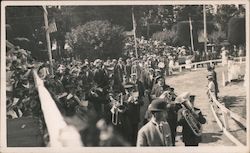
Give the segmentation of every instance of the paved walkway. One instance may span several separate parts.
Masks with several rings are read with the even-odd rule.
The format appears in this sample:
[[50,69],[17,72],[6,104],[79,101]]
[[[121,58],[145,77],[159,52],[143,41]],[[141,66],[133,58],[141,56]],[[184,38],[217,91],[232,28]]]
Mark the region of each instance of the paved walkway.
[[[196,95],[196,97],[195,106],[201,109],[204,115],[207,120],[207,123],[203,125],[203,130],[202,141],[199,146],[234,146],[234,143],[229,140],[223,133],[220,129],[215,120],[210,108],[210,104],[208,103],[208,99],[206,94],[206,90],[207,80],[206,78],[207,72],[205,68],[203,69],[201,68],[196,71],[188,72],[182,72],[181,74],[177,74],[166,79],[167,84],[174,87],[177,94],[179,94],[183,92],[188,91],[195,95]],[[222,87],[222,75],[221,73],[223,69],[222,67],[217,67],[216,69],[219,87],[221,91],[222,96],[225,96],[227,92],[226,91],[228,87]],[[183,142],[182,144],[181,139],[180,133],[178,133],[177,138],[177,146],[183,146]],[[243,96],[247,96],[246,95],[246,92],[241,91],[245,91],[244,87],[242,86],[243,89],[239,91],[241,94],[237,94],[237,89],[235,92],[235,96],[239,95]],[[228,94],[231,96],[234,96],[232,92]],[[178,127],[178,131],[182,131],[180,127]],[[243,111],[247,108],[243,107],[242,109]],[[245,95],[242,95],[242,93],[244,93]],[[238,114],[241,115],[243,114]]]

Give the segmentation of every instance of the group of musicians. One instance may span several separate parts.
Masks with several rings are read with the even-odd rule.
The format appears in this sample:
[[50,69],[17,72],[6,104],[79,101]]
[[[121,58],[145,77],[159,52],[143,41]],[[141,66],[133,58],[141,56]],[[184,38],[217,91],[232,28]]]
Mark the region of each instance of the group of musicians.
[[[137,60],[130,64],[130,60],[126,60],[127,64],[123,64],[123,59],[118,59],[112,69],[108,69],[101,60],[97,59],[94,63],[95,67],[93,70],[93,80],[95,88],[90,89],[90,94],[88,97],[89,103],[93,105],[98,115],[102,118],[104,118],[107,124],[111,124],[113,129],[125,140],[123,141],[128,143],[133,146],[175,146],[176,129],[178,125],[183,127],[182,136],[185,146],[198,146],[199,142],[201,142],[201,124],[205,124],[206,120],[199,109],[193,106],[195,96],[188,93],[177,96],[175,93],[173,88],[165,84],[165,76],[158,69],[154,69],[150,66],[144,67],[140,65],[141,61]],[[145,113],[145,117],[144,121],[141,121],[140,116],[140,108],[146,104],[145,100],[149,100],[149,104],[148,109]],[[112,81],[110,80],[108,71],[113,71],[112,76]],[[109,142],[108,145],[113,146]]]

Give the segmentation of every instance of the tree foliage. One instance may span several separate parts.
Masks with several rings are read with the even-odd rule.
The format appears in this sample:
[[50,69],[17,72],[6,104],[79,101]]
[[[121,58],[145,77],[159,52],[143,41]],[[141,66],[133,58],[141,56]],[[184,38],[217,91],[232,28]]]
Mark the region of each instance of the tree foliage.
[[226,40],[226,33],[220,30],[218,31],[214,31],[210,34],[208,36],[208,40],[212,43],[219,45],[221,43],[225,40]]
[[172,46],[173,44],[174,46],[174,40],[176,36],[176,31],[174,30],[165,30],[167,31],[157,32],[152,35],[152,39],[155,40],[162,41],[166,43],[166,45]]
[[246,37],[245,22],[245,18],[240,17],[240,18],[238,17],[234,17],[230,19],[228,25],[228,40],[231,44],[238,45],[244,45],[245,43]]
[[[62,49],[65,41],[65,34],[68,32],[72,33],[71,30],[72,28],[76,30],[78,26],[86,24],[88,22],[98,20],[105,20],[111,23],[111,25],[118,25],[122,27],[127,31],[131,31],[133,27],[132,24],[132,13],[131,8],[134,7],[134,10],[136,22],[136,31],[137,37],[143,36],[148,39],[156,32],[166,31],[168,32],[175,28],[177,29],[177,22],[188,21],[189,17],[195,22],[202,22],[203,18],[203,5],[138,5],[134,6],[124,5],[116,5],[112,6],[61,6],[61,8],[54,6],[47,7],[49,21],[52,17],[56,19],[57,31],[51,34],[51,40],[56,39]],[[34,51],[45,50],[47,46],[46,44],[43,11],[42,6],[8,6],[6,9],[6,23],[12,28],[7,30],[7,38],[11,43],[15,37],[25,37],[32,41],[29,50]],[[214,23],[219,29],[212,29],[211,37],[214,42],[218,42],[216,40],[224,39],[224,34],[228,35],[228,23],[231,17],[245,17],[245,5],[217,5],[217,7],[210,5],[206,5],[207,24],[208,22]],[[186,37],[184,44],[189,46],[190,36],[185,33],[181,34],[177,32],[177,38],[183,39]],[[198,23],[198,30],[202,29]],[[207,27],[209,33],[209,24]],[[223,34],[220,37],[219,34]],[[79,48],[77,46],[73,48]]]
[[[182,22],[178,22],[177,27],[177,31],[176,36],[174,40],[174,44],[178,46],[191,46],[190,43],[191,45],[190,30],[190,25],[188,21],[180,21]],[[198,42],[197,27],[197,25],[196,24],[192,23],[193,41],[195,46]]]
[[78,54],[85,57],[94,58],[116,57],[120,56],[122,51],[123,45],[123,38],[124,40],[123,32],[123,28],[120,26],[116,25],[112,25],[109,21],[105,20],[105,21],[98,20],[96,21],[91,21],[86,23],[86,24],[75,27],[77,28],[72,29],[71,33],[68,33],[66,37],[66,41],[68,41],[70,45],[76,52]]
[[218,22],[220,26],[221,30],[226,32],[227,30],[227,26],[229,19],[236,15],[237,9],[235,5],[219,5],[217,9],[217,13],[215,14],[215,18],[216,22]]

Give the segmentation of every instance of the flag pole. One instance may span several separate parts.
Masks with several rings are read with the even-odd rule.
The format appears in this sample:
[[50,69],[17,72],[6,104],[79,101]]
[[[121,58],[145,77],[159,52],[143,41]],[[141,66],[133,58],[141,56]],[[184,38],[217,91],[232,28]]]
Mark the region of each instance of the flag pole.
[[46,9],[46,6],[43,6],[44,10],[44,21],[45,25],[46,35],[47,46],[49,59],[50,69],[51,75],[54,75],[53,68],[52,56],[51,49],[51,44],[49,32],[48,17],[47,18],[48,13]]
[[206,54],[207,52],[207,32],[206,19],[206,7],[207,6],[203,5],[203,12],[204,26],[204,50]]
[[190,31],[191,45],[192,52],[194,52],[194,48],[193,37],[192,28],[191,17],[189,17]]
[[137,46],[136,35],[136,23],[134,13],[134,9],[132,5],[132,13],[133,27],[133,33],[134,37],[135,49],[136,58],[138,58]]

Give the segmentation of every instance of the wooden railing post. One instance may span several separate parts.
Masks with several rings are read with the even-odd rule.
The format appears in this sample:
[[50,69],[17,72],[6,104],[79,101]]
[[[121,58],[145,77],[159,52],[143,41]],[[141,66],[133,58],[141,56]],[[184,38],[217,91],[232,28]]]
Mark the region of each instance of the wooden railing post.
[[225,76],[225,71],[223,71],[222,74],[222,81],[224,88],[226,85],[226,81],[227,83]]
[[228,118],[228,113],[224,110],[222,110],[222,114],[224,127],[227,131],[229,129]]
[[197,65],[199,64],[194,64],[194,69],[197,70]]

